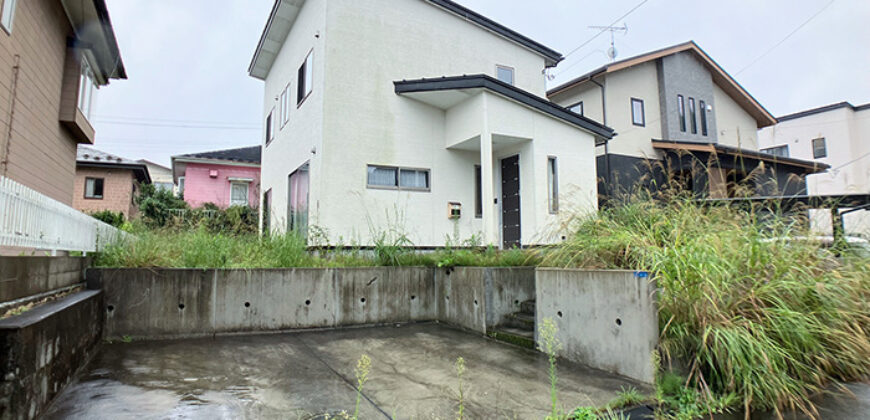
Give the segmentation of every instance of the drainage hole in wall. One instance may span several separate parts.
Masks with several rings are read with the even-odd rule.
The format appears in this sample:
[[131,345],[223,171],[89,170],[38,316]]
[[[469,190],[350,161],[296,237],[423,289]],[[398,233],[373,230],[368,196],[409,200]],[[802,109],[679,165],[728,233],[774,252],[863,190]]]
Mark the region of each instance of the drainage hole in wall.
[[244,305],[247,309],[248,308],[251,306],[250,302],[245,302]]
[[562,318],[563,317],[563,313],[560,311],[557,312],[558,317]]
[[411,297],[411,300],[415,300],[416,298],[415,294],[414,296],[413,294]]
[[107,307],[107,311],[110,312],[114,311],[114,309],[115,309],[113,305],[108,305]]
[[478,299],[477,301],[475,298],[474,303],[475,306],[478,305]]
[[515,305],[519,305],[520,304],[519,300],[516,300],[514,301]]
[[361,304],[362,303],[365,303],[366,301],[366,297],[365,299],[364,297],[360,299]]
[[311,300],[306,300],[305,303],[306,306],[310,306],[311,302]]
[[616,319],[616,324],[619,326],[623,325],[622,324],[622,320],[619,318]]
[[450,299],[450,297],[449,296],[445,296],[445,299],[449,301]]
[[185,306],[183,303],[180,303],[178,306],[178,307],[180,310],[184,310]]

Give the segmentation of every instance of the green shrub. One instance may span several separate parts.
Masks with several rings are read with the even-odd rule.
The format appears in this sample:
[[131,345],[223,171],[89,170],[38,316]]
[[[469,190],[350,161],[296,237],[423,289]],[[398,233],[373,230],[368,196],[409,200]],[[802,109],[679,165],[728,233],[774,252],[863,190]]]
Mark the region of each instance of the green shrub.
[[122,227],[125,223],[126,219],[123,212],[116,212],[109,210],[103,210],[95,213],[91,213],[91,216],[98,220],[118,228]]

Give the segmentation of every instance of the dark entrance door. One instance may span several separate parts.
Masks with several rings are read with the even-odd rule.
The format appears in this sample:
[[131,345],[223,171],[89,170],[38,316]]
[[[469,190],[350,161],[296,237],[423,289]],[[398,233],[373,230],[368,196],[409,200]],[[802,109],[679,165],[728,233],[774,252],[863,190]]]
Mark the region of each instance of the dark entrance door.
[[505,249],[521,246],[521,224],[520,201],[520,183],[519,156],[517,155],[501,160],[502,196],[502,215],[503,245]]

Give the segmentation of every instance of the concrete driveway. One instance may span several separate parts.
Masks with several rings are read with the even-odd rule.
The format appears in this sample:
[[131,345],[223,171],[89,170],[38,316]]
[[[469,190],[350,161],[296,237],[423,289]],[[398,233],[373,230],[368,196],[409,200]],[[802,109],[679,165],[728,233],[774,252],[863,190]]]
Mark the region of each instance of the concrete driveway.
[[[366,328],[273,335],[220,337],[213,339],[110,344],[104,346],[85,372],[56,399],[45,418],[116,419],[162,419],[195,418],[216,419],[263,418],[301,419],[314,418],[319,414],[353,410],[356,398],[354,368],[361,354],[368,354],[373,362],[369,381],[365,386],[360,419],[413,418],[455,418],[457,381],[453,363],[459,355],[467,360],[465,409],[468,418],[545,418],[550,406],[546,356],[540,353],[496,342],[481,336],[438,324],[418,324],[398,327]],[[579,405],[601,405],[612,399],[622,387],[641,386],[626,379],[565,362],[559,365],[559,398],[566,410]]]

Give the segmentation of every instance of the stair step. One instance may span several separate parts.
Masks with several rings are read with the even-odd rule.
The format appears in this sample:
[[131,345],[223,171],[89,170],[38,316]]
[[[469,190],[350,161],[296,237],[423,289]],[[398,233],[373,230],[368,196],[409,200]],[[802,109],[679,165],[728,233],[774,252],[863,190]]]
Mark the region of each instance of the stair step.
[[535,300],[528,300],[521,303],[521,312],[527,314],[534,316],[536,312],[536,304]]
[[535,325],[535,316],[524,313],[518,312],[516,313],[510,314],[504,317],[502,324],[505,326],[528,331],[534,331]]
[[535,349],[534,331],[530,331],[508,327],[499,327],[488,334],[496,340],[512,344],[531,349]]

